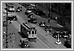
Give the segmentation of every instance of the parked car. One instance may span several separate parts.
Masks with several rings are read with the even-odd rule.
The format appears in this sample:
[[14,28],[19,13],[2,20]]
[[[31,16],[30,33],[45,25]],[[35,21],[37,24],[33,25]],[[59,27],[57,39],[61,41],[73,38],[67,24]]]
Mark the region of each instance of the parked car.
[[26,38],[22,38],[20,41],[21,44],[19,45],[23,48],[29,48],[30,46],[28,42],[28,39]]
[[43,21],[39,23],[39,26],[42,27],[46,27],[46,23]]
[[28,22],[35,24],[37,23],[37,19],[32,19],[28,20]]
[[8,12],[15,12],[15,7],[14,6],[10,6],[7,8]]
[[16,12],[18,12],[22,11],[22,7],[18,7],[16,10]]
[[9,16],[5,19],[12,21],[16,21],[17,19],[18,18],[14,15],[15,16],[11,16],[13,15]]

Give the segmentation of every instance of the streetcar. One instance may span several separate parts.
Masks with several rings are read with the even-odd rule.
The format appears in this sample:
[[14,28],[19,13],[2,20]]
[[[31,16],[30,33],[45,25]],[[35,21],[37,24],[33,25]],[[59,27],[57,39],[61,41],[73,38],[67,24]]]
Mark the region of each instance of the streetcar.
[[21,31],[24,35],[25,33],[26,38],[30,39],[28,40],[33,40],[37,38],[37,29],[36,31],[35,27],[32,27],[28,25],[28,22],[27,24],[23,23],[22,30]]
[[30,39],[36,39],[37,37],[36,29],[34,28],[30,28],[28,32],[27,32],[29,40]]

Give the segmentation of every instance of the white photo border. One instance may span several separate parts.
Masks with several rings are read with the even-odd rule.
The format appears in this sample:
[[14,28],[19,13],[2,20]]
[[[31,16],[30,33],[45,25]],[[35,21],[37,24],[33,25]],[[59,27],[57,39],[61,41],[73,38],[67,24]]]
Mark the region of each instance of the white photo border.
[[[1,1],[1,46],[1,50],[69,50],[73,50],[73,1],[22,1],[24,2],[20,1]],[[22,2],[29,3],[34,3],[32,2],[37,3],[71,3],[71,37],[72,35],[71,42],[71,49],[65,48],[67,49],[40,49],[36,48],[36,49],[35,48],[33,49],[29,48],[31,49],[25,49],[27,48],[24,49],[20,48],[22,49],[15,48],[17,49],[3,49],[2,46],[3,48],[2,38],[3,40],[2,32],[3,34],[3,30],[2,27],[3,29],[2,23],[3,25],[2,19],[3,21],[2,16],[2,3],[13,3],[11,2],[17,3],[15,2],[20,3],[24,3]]]

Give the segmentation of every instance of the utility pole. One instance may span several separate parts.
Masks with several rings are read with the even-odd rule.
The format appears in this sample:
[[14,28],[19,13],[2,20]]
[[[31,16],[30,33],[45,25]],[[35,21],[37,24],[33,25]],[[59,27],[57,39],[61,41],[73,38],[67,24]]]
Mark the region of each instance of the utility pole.
[[50,18],[51,20],[52,16],[51,10],[52,6],[51,4],[53,3],[50,3],[49,8],[49,12],[48,17],[49,15],[48,23],[50,23]]
[[50,19],[51,17],[51,10],[52,6],[51,8],[51,2],[50,5]]

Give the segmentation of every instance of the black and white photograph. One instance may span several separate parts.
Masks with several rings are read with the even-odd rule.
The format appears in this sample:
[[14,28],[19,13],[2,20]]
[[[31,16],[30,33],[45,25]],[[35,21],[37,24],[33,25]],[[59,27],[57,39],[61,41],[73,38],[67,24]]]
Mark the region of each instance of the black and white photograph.
[[73,20],[72,16],[73,18],[72,14],[73,2],[71,1],[62,2],[58,1],[59,2],[49,1],[44,2],[42,1],[31,1],[33,2],[29,1],[28,2],[24,1],[4,1],[6,2],[2,2],[1,5],[2,10],[1,11],[1,25],[2,23],[1,32],[2,30],[1,37],[2,49],[22,49],[20,50],[25,49],[23,50],[28,49],[50,49],[48,50],[53,49],[72,49],[73,45],[73,42],[72,44],[73,40],[72,27],[72,18]]

